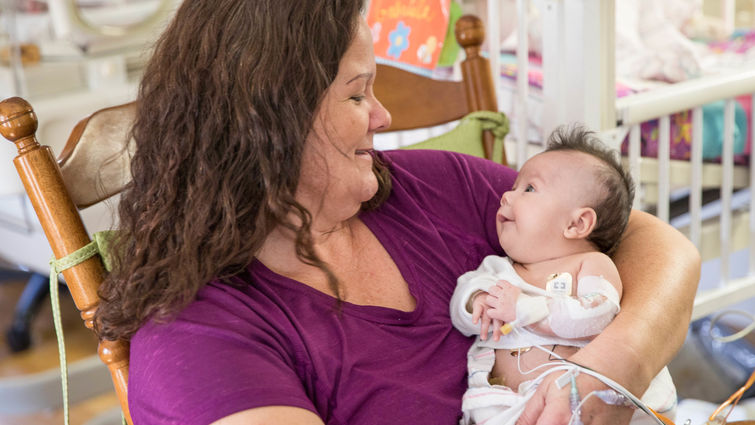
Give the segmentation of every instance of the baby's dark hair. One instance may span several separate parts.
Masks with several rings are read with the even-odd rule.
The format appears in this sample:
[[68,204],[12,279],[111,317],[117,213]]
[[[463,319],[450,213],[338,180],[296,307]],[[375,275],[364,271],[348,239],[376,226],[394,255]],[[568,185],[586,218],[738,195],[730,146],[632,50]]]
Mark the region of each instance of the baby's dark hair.
[[634,197],[634,184],[630,175],[621,165],[618,152],[610,149],[591,131],[580,125],[565,125],[557,128],[549,137],[546,151],[576,151],[588,154],[598,159],[604,166],[597,168],[594,173],[605,190],[605,197],[598,199],[593,207],[597,216],[596,226],[586,240],[591,242],[603,253],[610,254],[614,251],[627,225]]

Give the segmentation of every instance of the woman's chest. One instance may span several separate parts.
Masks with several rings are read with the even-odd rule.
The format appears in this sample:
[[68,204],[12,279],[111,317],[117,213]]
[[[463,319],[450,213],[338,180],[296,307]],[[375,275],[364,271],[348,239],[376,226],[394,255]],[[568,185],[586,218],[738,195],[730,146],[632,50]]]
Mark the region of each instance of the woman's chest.
[[322,311],[309,317],[302,315],[298,318],[297,333],[301,336],[297,362],[300,366],[299,373],[308,395],[326,424],[427,423],[457,423],[461,399],[465,384],[465,356],[471,341],[452,329],[439,304],[424,307],[427,314],[411,313],[373,307],[344,304],[340,313]]
[[352,252],[350,256],[344,256],[339,264],[335,267],[344,289],[344,300],[353,304],[385,307],[407,312],[416,309],[416,300],[410,289],[408,281],[411,277],[409,271],[406,277],[381,243],[371,233],[361,240],[359,247]]

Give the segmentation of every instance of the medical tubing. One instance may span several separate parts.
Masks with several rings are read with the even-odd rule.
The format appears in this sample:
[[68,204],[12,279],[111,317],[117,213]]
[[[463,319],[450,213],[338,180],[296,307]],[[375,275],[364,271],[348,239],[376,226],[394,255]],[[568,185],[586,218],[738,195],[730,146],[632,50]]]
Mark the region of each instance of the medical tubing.
[[650,416],[660,425],[665,425],[663,421],[655,415],[655,413],[638,398],[619,384],[611,379],[601,374],[590,369],[580,366],[580,373],[585,373],[594,377],[613,389],[626,397],[637,407]]
[[[732,342],[742,338],[748,334],[755,330],[755,316],[745,311],[741,310],[732,309],[730,310],[725,310],[713,316],[710,322],[709,332],[709,336],[714,340],[725,343]],[[734,334],[724,337],[715,336],[712,332],[714,326],[721,318],[728,314],[736,314],[747,317],[752,321],[749,325]],[[725,422],[733,407],[737,405],[746,390],[750,388],[755,382],[755,371],[753,371],[745,384],[720,405],[715,410],[710,416],[708,420],[712,422],[720,418]],[[731,407],[726,415],[722,415],[723,410],[731,404]]]
[[[732,309],[733,310],[725,310],[713,316],[711,319],[709,327],[709,336],[714,340],[721,342],[732,342],[742,338],[748,334],[755,330],[755,316],[745,311]],[[714,326],[724,315],[737,314],[748,318],[752,321],[749,325],[734,334],[723,337],[718,336],[713,334]]]
[[631,406],[632,404],[624,395],[611,389],[606,390],[599,390],[593,391],[597,397],[605,403],[610,405],[623,406]]
[[[551,373],[559,370],[570,371],[577,367],[580,373],[585,373],[597,379],[628,399],[632,404],[650,416],[660,425],[665,425],[663,421],[656,416],[655,412],[647,406],[638,398],[618,383],[607,377],[591,369],[586,367],[562,358],[550,350],[541,346],[535,346],[535,347],[560,358],[560,362],[553,362],[545,363],[531,370],[530,373],[540,367],[553,365],[552,368],[542,373],[537,379],[541,379]],[[586,396],[580,404],[580,406],[587,398]]]
[[576,385],[576,374],[572,374],[570,381],[571,381],[570,398],[570,408],[572,411],[572,418],[576,417],[576,420],[570,419],[574,421],[574,425],[583,425],[581,418],[581,412],[580,407],[582,403],[581,403],[577,386]]
[[[546,348],[539,345],[532,346],[537,348],[557,358],[559,361],[544,363],[535,367],[526,372],[521,369],[520,360],[521,356],[517,356],[517,364],[519,372],[523,374],[529,374],[541,368],[553,366],[539,375],[535,380],[540,381],[553,372],[560,371],[570,372],[576,369],[581,373],[585,373],[597,379],[628,399],[631,403],[651,417],[658,425],[666,425],[661,419],[656,416],[655,412],[647,406],[638,398],[618,383],[607,377],[591,369],[566,359]],[[591,392],[588,396],[583,399],[578,406],[581,406],[590,395],[596,395]],[[518,328],[514,328],[514,332],[518,332]],[[755,373],[752,378],[755,379]]]

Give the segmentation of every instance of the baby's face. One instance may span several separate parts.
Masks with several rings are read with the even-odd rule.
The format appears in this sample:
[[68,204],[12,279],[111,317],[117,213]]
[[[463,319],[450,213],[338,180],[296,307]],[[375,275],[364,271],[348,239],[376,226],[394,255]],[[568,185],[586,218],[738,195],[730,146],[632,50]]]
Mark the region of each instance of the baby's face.
[[496,216],[496,226],[500,243],[507,255],[517,262],[531,263],[564,256],[561,249],[565,231],[572,218],[572,213],[579,208],[593,205],[593,200],[598,198],[595,191],[598,186],[595,180],[594,171],[599,162],[596,158],[584,153],[572,151],[554,151],[539,154],[527,161],[523,166],[511,190],[503,194],[500,207]]

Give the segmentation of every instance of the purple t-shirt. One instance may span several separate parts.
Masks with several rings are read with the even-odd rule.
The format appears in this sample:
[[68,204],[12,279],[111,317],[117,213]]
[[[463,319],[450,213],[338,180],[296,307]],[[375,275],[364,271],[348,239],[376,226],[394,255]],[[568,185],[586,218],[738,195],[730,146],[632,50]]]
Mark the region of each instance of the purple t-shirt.
[[466,387],[466,354],[471,342],[452,327],[448,305],[459,275],[478,266],[485,255],[502,254],[496,236],[494,219],[501,193],[512,186],[516,172],[486,160],[442,151],[413,150],[382,152],[393,174],[393,191],[387,202],[377,210],[359,215],[393,258],[417,302],[414,312],[404,312],[388,308],[344,303],[339,314],[333,298],[301,283],[276,274],[257,261],[248,266],[249,275],[236,278],[239,288],[212,281],[174,321],[163,325],[145,324],[131,340],[129,403],[134,424],[206,424],[233,413],[260,406],[275,405],[297,406],[315,412],[328,424],[455,424],[460,416],[461,397]]

